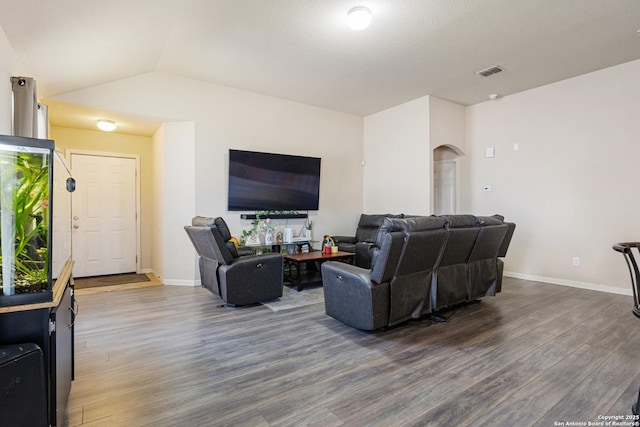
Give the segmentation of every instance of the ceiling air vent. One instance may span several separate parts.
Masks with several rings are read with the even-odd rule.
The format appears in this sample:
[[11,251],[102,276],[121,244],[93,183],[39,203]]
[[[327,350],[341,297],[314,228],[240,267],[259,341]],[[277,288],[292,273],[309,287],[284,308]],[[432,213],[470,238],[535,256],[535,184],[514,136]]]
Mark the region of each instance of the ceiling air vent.
[[485,77],[487,77],[500,72],[504,71],[504,69],[497,65],[475,72],[477,73],[475,74]]

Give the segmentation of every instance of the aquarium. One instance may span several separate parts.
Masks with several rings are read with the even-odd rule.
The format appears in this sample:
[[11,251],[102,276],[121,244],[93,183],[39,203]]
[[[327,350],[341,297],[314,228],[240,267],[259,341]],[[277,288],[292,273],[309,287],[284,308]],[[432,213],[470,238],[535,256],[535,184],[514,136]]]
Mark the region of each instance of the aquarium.
[[50,140],[5,136],[0,136],[0,262],[1,266],[0,299],[0,306],[16,305],[47,301],[52,300],[52,229],[52,195],[54,142]]

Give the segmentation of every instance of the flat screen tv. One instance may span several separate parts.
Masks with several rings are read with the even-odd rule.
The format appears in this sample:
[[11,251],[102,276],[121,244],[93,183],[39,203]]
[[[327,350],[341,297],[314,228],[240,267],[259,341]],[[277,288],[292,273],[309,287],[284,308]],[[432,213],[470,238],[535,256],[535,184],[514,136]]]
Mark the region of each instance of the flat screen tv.
[[321,158],[237,150],[229,149],[228,211],[281,210],[318,210],[319,200],[320,172]]

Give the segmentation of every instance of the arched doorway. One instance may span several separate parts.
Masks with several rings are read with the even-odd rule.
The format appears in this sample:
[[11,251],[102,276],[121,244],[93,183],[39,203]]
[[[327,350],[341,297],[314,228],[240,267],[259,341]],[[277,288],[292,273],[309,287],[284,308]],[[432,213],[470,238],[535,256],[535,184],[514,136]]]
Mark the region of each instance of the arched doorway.
[[434,197],[433,204],[433,210],[435,215],[453,214],[457,213],[459,202],[459,168],[458,159],[461,153],[454,147],[442,145],[434,149],[433,158],[433,169],[434,173],[433,186],[433,193]]

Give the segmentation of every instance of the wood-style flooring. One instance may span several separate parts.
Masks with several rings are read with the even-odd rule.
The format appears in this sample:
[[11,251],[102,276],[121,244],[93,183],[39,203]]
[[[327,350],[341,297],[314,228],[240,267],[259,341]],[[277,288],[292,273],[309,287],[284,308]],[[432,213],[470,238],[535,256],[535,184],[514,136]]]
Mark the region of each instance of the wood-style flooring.
[[449,322],[414,321],[386,331],[361,332],[326,316],[323,303],[275,313],[263,306],[232,309],[220,306],[220,300],[203,288],[168,286],[151,286],[107,292],[77,293],[80,311],[76,321],[76,373],[69,399],[66,422],[71,426],[528,426],[553,426],[603,421],[603,416],[628,416],[640,385],[640,320],[631,315],[632,297],[506,278],[502,293],[450,314]]

